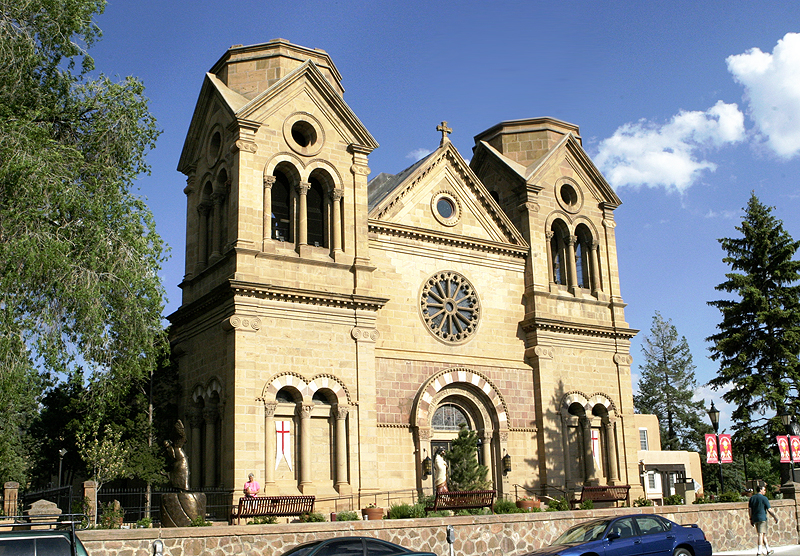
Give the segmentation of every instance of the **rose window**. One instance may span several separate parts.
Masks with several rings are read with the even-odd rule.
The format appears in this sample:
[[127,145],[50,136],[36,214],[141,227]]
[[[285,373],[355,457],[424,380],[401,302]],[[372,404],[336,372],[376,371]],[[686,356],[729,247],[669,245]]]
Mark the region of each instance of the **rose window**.
[[421,309],[423,318],[430,331],[440,339],[449,343],[459,343],[467,340],[476,330],[480,314],[480,305],[478,297],[473,287],[464,276],[454,272],[440,272],[429,278],[422,291],[421,300]]

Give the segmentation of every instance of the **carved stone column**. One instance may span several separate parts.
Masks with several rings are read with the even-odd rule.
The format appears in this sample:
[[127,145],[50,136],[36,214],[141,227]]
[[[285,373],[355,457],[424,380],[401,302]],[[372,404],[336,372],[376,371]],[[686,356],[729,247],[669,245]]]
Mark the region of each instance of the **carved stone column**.
[[493,431],[483,431],[481,438],[482,443],[481,446],[482,457],[484,464],[489,469],[488,479],[493,484],[495,484],[495,475],[496,467],[493,463],[492,458],[492,443]]
[[345,405],[338,405],[334,407],[336,421],[335,432],[335,446],[336,472],[335,487],[339,494],[351,494],[351,486],[348,481],[348,463],[347,450],[346,421],[349,411],[349,407]]
[[563,454],[565,483],[569,489],[573,486],[572,467],[573,463],[570,459],[570,443],[569,434],[570,436],[569,418],[562,413],[559,414],[561,418],[562,442],[562,446]]
[[216,457],[216,435],[217,423],[219,415],[216,405],[210,404],[203,409],[203,416],[205,423],[205,445],[203,487],[211,487],[215,486],[216,479],[215,475],[217,466]]
[[577,237],[573,235],[569,235],[566,239],[566,252],[567,281],[570,291],[577,296],[578,290],[577,270],[575,256],[575,244],[577,240]]
[[592,453],[591,438],[591,419],[585,416],[580,418],[580,425],[583,437],[584,467],[584,485],[591,485],[596,476],[594,458]]
[[299,476],[300,480],[299,489],[303,494],[315,494],[315,489],[312,480],[311,439],[311,415],[314,405],[312,404],[303,404],[299,406],[300,418],[300,441]]
[[306,182],[301,182],[295,187],[299,197],[298,233],[297,236],[298,237],[297,246],[308,244],[307,236],[308,234],[307,201],[307,194],[310,188],[310,183]]
[[263,240],[262,249],[272,237],[272,223],[271,200],[271,189],[277,178],[271,174],[263,177],[263,228],[262,232]]
[[201,431],[202,433],[203,417],[202,410],[199,406],[195,405],[190,408],[188,418],[190,429],[189,443],[190,463],[189,474],[190,486],[193,488],[199,488],[201,484],[202,456],[201,450],[202,446]]
[[208,219],[208,205],[203,203],[197,206],[198,218],[198,250],[195,274],[201,272],[207,265],[207,257]]
[[278,404],[274,402],[264,402],[265,430],[265,472],[264,476],[265,484],[265,494],[271,486],[274,487],[275,483],[276,432],[274,415]]
[[342,205],[343,189],[335,189],[331,191],[332,209],[332,231],[333,249],[334,253],[342,250],[341,231],[341,211]]
[[609,468],[608,479],[608,484],[613,486],[619,483],[617,469],[616,439],[615,428],[615,420],[609,420],[603,423],[605,429],[606,443],[607,459]]
[[547,258],[548,277],[548,281],[551,285],[555,285],[555,255],[552,251],[552,240],[554,236],[554,232],[550,231],[545,233],[546,239]]
[[590,251],[590,260],[591,282],[591,290],[593,295],[597,295],[601,290],[601,288],[599,258],[599,246],[597,242],[592,242],[589,247]]
[[221,257],[222,216],[222,205],[224,198],[224,194],[218,193],[212,194],[212,200],[214,205],[213,210],[213,219],[211,233],[211,240],[212,251],[209,262],[214,262]]

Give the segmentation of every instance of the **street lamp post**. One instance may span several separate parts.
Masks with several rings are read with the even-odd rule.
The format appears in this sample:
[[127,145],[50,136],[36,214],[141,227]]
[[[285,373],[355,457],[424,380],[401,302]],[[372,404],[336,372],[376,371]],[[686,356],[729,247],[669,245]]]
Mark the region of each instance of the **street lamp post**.
[[721,452],[718,433],[719,431],[719,423],[720,411],[715,408],[713,400],[710,409],[707,410],[708,415],[714,429],[715,436],[715,440],[717,447],[717,454],[719,466],[720,496],[723,492],[723,482],[722,463]]
[[[779,416],[783,425],[784,425],[789,434],[789,435],[793,435],[793,431],[791,426],[793,417],[786,408],[785,405]],[[796,482],[794,464],[792,460],[787,464],[790,472],[788,474],[789,478],[792,482]]]
[[64,455],[67,453],[67,450],[63,448],[62,447],[59,451],[59,466],[58,483],[58,487],[60,488],[62,484],[62,463]]

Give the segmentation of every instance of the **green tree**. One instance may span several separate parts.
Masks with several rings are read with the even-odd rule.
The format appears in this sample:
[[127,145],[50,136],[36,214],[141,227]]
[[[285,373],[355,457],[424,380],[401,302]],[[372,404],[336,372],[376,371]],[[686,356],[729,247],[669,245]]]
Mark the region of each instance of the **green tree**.
[[0,139],[0,328],[0,406],[4,414],[0,431],[0,480],[25,479],[27,456],[21,439],[44,389],[60,376],[85,370],[92,410],[116,403],[128,384],[153,370],[156,354],[166,340],[161,324],[163,291],[158,274],[165,250],[147,206],[132,190],[136,177],[149,171],[144,157],[159,135],[153,116],[149,113],[142,83],[130,77],[117,83],[102,75],[93,78],[94,62],[86,51],[101,34],[92,17],[104,10],[104,0],[0,0]]
[[487,480],[488,467],[478,464],[477,455],[477,433],[467,428],[465,424],[461,422],[458,437],[452,441],[450,450],[444,456],[448,464],[448,489],[453,490],[481,490],[489,488],[491,484]]
[[798,387],[798,355],[800,351],[800,287],[796,284],[800,278],[800,262],[792,259],[800,245],[784,230],[782,222],[773,216],[771,208],[763,205],[755,195],[751,194],[741,225],[736,227],[743,237],[719,239],[723,249],[728,254],[722,259],[731,269],[726,275],[726,280],[715,288],[730,295],[727,299],[708,302],[722,313],[722,321],[717,327],[719,332],[709,337],[711,358],[719,364],[718,375],[708,383],[715,389],[730,387],[721,397],[735,406],[732,416],[735,430],[742,431],[758,427],[767,428],[772,412],[779,413],[789,399],[796,414]]
[[[96,483],[98,493],[103,485],[109,481],[129,475],[129,471],[126,465],[126,460],[129,456],[128,449],[122,441],[122,432],[117,428],[106,424],[101,435],[96,423],[85,426],[77,436],[77,444],[82,457],[86,463],[91,477]],[[94,518],[95,524],[98,516],[98,497],[95,497]]]
[[662,450],[700,450],[704,445],[702,433],[710,432],[710,427],[702,422],[700,416],[704,414],[703,400],[693,401],[696,385],[692,356],[685,337],[679,337],[677,330],[670,320],[664,320],[660,313],[656,312],[653,318],[650,335],[645,338],[642,348],[645,363],[640,366],[641,374],[638,385],[639,392],[634,397],[634,405],[637,412],[644,414],[653,414],[658,417],[661,433]]

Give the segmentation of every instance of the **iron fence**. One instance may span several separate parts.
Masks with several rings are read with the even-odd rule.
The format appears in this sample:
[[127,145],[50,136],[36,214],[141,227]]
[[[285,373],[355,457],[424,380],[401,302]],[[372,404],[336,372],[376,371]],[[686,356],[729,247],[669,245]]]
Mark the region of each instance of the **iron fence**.
[[[41,500],[46,500],[55,503],[61,511],[62,514],[69,514],[73,513],[73,505],[77,502],[79,497],[73,494],[72,486],[70,486],[34,491],[24,492],[17,498],[23,510],[28,508],[35,502]],[[75,511],[83,511],[79,509]]]
[[[146,517],[147,513],[146,491],[145,487],[135,488],[117,489],[101,488],[98,494],[98,506],[101,507],[115,500],[119,502],[124,514],[123,523],[134,523]],[[230,514],[233,495],[233,489],[207,488],[192,489],[192,492],[203,492],[206,496],[206,513],[205,518],[210,520],[227,521]],[[149,517],[155,522],[160,522],[160,515],[161,499],[164,494],[180,492],[176,489],[166,488],[151,491],[151,496]],[[102,515],[102,507],[100,511]]]

